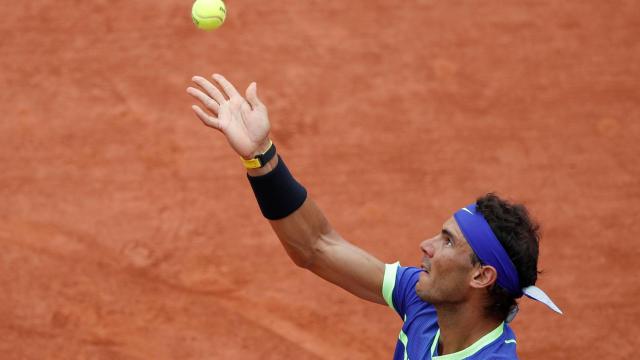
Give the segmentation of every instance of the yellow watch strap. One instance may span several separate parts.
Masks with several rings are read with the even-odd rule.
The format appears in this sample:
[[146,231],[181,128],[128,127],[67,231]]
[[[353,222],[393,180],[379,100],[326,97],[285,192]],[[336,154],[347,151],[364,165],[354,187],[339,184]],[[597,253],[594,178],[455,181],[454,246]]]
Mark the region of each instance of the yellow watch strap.
[[245,168],[250,169],[256,169],[261,167],[265,165],[261,163],[261,157],[270,151],[273,146],[273,142],[269,139],[269,145],[265,151],[251,159],[245,159],[241,157],[241,159]]
[[262,165],[259,159],[254,158],[252,159],[246,160],[248,159],[241,158],[246,169],[256,169],[261,167]]

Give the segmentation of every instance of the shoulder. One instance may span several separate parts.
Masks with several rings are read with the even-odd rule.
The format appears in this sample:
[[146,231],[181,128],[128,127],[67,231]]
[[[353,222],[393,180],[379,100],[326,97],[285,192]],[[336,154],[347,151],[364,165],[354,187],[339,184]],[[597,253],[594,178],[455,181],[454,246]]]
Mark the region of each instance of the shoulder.
[[497,342],[497,346],[494,353],[488,358],[493,359],[518,359],[516,348],[517,343],[516,336],[514,332],[511,328],[508,323],[503,323],[503,332]]
[[388,304],[393,307],[391,300],[399,295],[405,296],[411,293],[415,293],[415,285],[417,282],[419,277],[420,269],[413,267],[406,267],[400,266],[399,262],[391,264],[386,264],[385,269],[383,283],[383,294]]
[[479,349],[474,354],[473,359],[490,359],[511,360],[518,359],[516,347],[517,343],[515,335],[507,323],[502,323],[493,331],[485,336],[476,343]]
[[404,319],[410,306],[416,303],[428,304],[421,301],[418,297],[415,291],[415,286],[418,281],[421,270],[414,267],[404,267],[399,265],[399,263],[386,264],[383,285],[383,296],[387,304],[399,314]]
[[389,283],[394,285],[394,287],[401,285],[414,285],[418,280],[419,275],[421,271],[419,268],[413,267],[405,267],[400,265],[398,262],[391,264],[386,264],[385,271],[385,281]]

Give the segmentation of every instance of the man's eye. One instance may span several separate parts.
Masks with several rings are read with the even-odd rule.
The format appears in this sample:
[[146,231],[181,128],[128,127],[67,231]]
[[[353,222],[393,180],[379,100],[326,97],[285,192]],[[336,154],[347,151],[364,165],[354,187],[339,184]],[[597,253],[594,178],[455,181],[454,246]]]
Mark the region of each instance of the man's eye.
[[451,239],[449,238],[447,238],[446,241],[446,246],[451,247],[453,246],[453,243]]

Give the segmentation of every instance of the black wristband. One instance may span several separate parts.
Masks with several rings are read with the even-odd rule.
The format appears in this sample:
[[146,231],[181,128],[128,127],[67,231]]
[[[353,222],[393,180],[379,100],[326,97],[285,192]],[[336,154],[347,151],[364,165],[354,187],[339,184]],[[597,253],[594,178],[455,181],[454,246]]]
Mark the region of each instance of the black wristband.
[[247,175],[257,201],[262,213],[264,217],[270,220],[277,220],[288,216],[300,207],[306,199],[307,195],[306,189],[294,179],[280,156],[278,156],[278,163],[272,171],[264,175],[254,177]]

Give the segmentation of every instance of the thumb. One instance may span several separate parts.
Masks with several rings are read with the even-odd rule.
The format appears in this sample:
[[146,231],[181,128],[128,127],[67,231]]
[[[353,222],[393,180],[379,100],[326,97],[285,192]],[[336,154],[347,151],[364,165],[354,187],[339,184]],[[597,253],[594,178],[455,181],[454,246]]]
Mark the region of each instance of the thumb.
[[254,110],[258,108],[263,107],[264,105],[260,100],[257,95],[257,84],[253,81],[248,87],[246,91],[246,98]]

